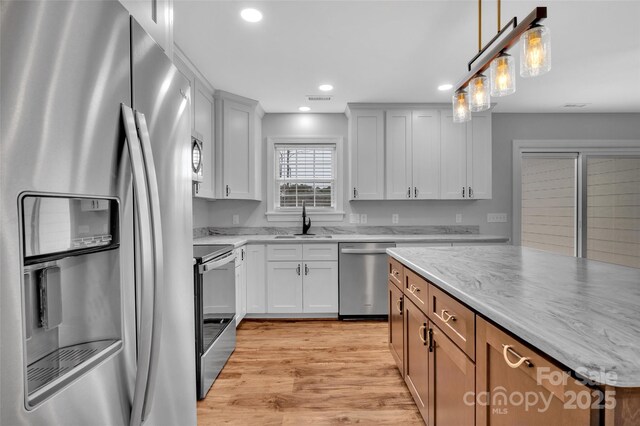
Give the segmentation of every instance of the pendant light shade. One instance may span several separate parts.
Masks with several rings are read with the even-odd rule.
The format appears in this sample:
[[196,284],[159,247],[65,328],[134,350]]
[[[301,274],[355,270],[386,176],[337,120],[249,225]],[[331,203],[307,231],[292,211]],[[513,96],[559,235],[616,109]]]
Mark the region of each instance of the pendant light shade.
[[538,76],[547,73],[551,68],[551,57],[550,32],[548,28],[540,25],[535,25],[522,34],[520,41],[521,45],[520,74],[524,78]]
[[469,86],[469,96],[470,100],[469,105],[469,109],[473,112],[478,112],[488,110],[490,107],[490,92],[489,83],[487,77],[481,74],[471,79]]
[[490,93],[492,97],[500,97],[509,95],[515,92],[516,88],[515,65],[513,57],[505,53],[503,53],[492,61],[490,67],[491,91]]
[[453,108],[453,123],[461,123],[466,122],[471,120],[471,113],[469,109],[469,104],[467,92],[463,90],[459,90],[454,94],[452,98]]

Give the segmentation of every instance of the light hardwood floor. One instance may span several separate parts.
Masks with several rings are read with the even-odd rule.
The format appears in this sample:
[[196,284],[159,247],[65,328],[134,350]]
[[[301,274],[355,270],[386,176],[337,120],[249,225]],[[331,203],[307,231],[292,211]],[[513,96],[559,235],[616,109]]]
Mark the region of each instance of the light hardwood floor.
[[198,403],[198,424],[202,426],[228,424],[255,425],[346,424],[352,423],[371,424],[416,425],[423,424],[417,408],[398,371],[387,346],[387,323],[371,321],[258,321],[244,320],[237,331],[237,347],[205,399]]

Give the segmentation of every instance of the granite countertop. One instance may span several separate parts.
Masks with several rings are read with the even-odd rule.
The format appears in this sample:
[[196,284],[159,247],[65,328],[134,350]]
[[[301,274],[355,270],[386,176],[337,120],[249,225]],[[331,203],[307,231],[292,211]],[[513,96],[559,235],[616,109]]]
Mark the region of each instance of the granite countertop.
[[373,242],[426,243],[451,243],[455,242],[466,243],[501,243],[509,241],[508,237],[478,234],[383,234],[379,235],[359,234],[330,234],[331,238],[276,238],[276,235],[214,235],[195,238],[193,245],[226,244],[233,245],[237,248],[248,243],[275,243],[292,244],[358,242]]
[[386,250],[390,255],[483,315],[567,367],[598,383],[619,387],[640,387],[640,269],[620,266],[515,246],[502,246],[476,247],[395,248]]

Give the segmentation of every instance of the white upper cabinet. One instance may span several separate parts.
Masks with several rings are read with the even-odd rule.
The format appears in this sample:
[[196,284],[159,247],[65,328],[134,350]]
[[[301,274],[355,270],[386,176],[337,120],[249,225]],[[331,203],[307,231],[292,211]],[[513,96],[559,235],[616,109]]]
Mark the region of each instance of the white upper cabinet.
[[214,107],[213,94],[207,90],[201,82],[197,78],[195,82],[194,117],[194,126],[195,136],[204,143],[202,147],[203,165],[203,180],[196,194],[193,194],[199,197],[212,199],[215,198],[214,171],[215,158],[213,121],[214,117]]
[[193,197],[215,199],[215,156],[214,107],[213,88],[201,78],[199,73],[177,46],[174,49],[174,63],[180,72],[190,83],[190,112],[192,137],[196,138],[202,142],[202,155],[203,181],[197,186],[193,185]]
[[224,92],[216,92],[216,97],[218,114],[216,123],[219,127],[217,134],[219,138],[218,148],[221,153],[218,164],[221,177],[220,198],[227,199],[246,199],[261,200],[260,174],[262,153],[261,146],[261,121],[263,113],[257,102]]
[[490,199],[492,195],[492,141],[491,112],[474,113],[471,121],[467,123],[453,123],[451,112],[443,112],[441,123],[441,199]]
[[466,198],[467,190],[467,128],[466,123],[453,123],[453,112],[443,112],[441,115],[441,141],[440,146],[441,154],[440,185],[441,183],[440,199],[461,199]]
[[436,199],[440,198],[440,171],[441,165],[440,148],[440,112],[436,110],[419,110],[412,112],[412,144],[411,161],[406,164],[411,164],[413,187],[412,196],[416,199]]
[[137,20],[144,29],[166,53],[170,58],[172,57],[173,43],[173,0],[119,0],[136,20]]
[[492,117],[490,112],[473,114],[472,122],[467,125],[468,129],[467,144],[467,196],[472,199],[492,199]]
[[375,200],[384,199],[384,115],[382,110],[350,110],[349,130],[350,138],[349,142],[350,162],[350,185],[349,190],[350,200]]
[[386,199],[407,199],[412,197],[413,190],[412,175],[412,161],[411,157],[412,145],[412,112],[405,110],[388,110],[386,116]]
[[440,126],[439,111],[432,110],[409,111],[405,110],[387,110],[386,118],[386,199],[439,199],[440,141]]

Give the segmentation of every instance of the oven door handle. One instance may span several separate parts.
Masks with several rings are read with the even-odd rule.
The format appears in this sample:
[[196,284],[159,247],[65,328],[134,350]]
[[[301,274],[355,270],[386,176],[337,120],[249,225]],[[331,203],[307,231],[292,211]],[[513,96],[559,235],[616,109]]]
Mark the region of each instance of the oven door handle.
[[[386,248],[374,249],[356,249],[344,248],[339,251],[343,254],[386,254]],[[388,247],[391,248],[393,247]]]
[[216,259],[215,261],[211,261],[203,264],[199,266],[199,273],[202,274],[218,268],[227,264],[236,259],[236,254],[232,251],[227,255],[221,258]]

